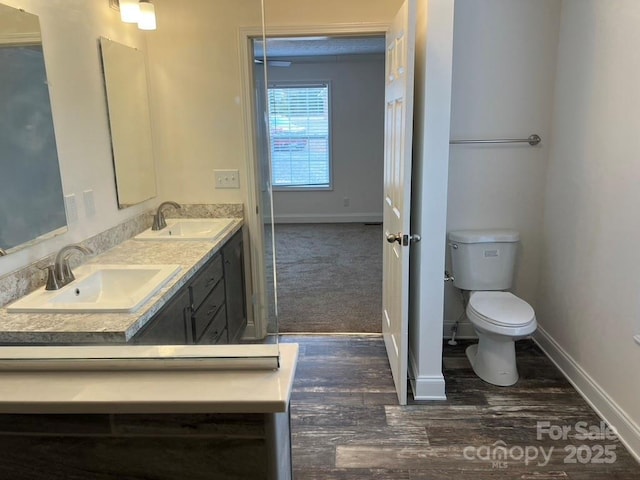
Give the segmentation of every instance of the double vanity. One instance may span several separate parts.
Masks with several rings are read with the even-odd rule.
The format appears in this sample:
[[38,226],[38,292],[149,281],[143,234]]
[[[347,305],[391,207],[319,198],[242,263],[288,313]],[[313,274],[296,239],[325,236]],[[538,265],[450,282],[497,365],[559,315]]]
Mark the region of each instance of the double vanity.
[[[247,317],[244,283],[242,218],[207,220],[167,219],[167,226],[159,231],[147,230],[97,255],[81,258],[83,265],[72,269],[75,280],[55,290],[38,289],[0,309],[0,343],[4,345],[0,368],[0,447],[11,462],[0,462],[0,478],[53,479],[57,478],[206,479],[256,478],[286,480],[291,479],[291,449],[289,404],[297,357],[297,344],[280,345],[277,360],[271,367],[209,367],[203,357],[220,355],[218,348],[236,357],[241,350],[262,345],[219,345],[238,341],[246,327]],[[95,368],[78,353],[77,368],[56,369],[50,360],[41,363],[46,368],[7,368],[7,351],[35,351],[43,345],[50,349],[89,349],[95,354],[107,349],[113,357],[131,349],[142,349],[154,355],[166,349],[174,357],[154,362],[131,360],[128,369]],[[176,367],[175,355],[201,357],[186,366]],[[70,260],[81,253],[72,252]]]
[[86,258],[86,262],[74,270],[75,280],[57,290],[47,290],[43,287],[8,305],[0,311],[0,345],[18,345],[120,344],[124,343],[173,345],[238,343],[247,323],[244,276],[242,220],[235,218],[222,219],[169,219],[165,228],[155,231],[149,229],[98,256]]

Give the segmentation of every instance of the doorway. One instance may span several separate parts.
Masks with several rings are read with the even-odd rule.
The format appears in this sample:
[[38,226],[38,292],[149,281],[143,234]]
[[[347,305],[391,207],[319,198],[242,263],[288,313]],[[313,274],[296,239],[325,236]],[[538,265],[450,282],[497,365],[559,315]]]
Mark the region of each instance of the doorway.
[[[260,168],[261,184],[272,184],[278,292],[278,329],[280,333],[380,333],[382,305],[382,214],[384,151],[384,96],[385,42],[383,35],[368,34],[359,36],[303,36],[272,38],[267,41],[267,90],[258,104],[270,104],[270,126],[264,137],[270,139],[270,146],[262,149],[263,154],[271,150],[273,168]],[[262,41],[254,42],[254,59],[264,58]]]

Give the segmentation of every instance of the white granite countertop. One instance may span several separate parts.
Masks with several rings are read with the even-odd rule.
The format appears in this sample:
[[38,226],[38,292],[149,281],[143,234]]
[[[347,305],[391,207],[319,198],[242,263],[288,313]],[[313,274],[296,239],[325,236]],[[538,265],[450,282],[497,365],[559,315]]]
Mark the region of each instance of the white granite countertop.
[[142,241],[130,239],[98,256],[90,257],[86,263],[121,265],[162,264],[176,264],[181,266],[181,270],[155,294],[134,312],[128,313],[19,313],[9,312],[4,308],[0,309],[0,344],[122,344],[131,339],[146,323],[193,275],[202,266],[242,227],[243,219],[233,219],[232,227],[215,242],[205,241]]
[[287,411],[298,357],[298,344],[280,344],[280,368],[267,370],[226,370],[87,371],[0,371],[0,413],[230,413],[274,413]]

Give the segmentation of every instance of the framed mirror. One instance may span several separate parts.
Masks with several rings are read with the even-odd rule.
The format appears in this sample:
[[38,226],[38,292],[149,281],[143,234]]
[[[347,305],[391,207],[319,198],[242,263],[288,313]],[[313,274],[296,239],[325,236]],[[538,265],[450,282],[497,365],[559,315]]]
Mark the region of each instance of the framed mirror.
[[156,177],[152,145],[145,55],[140,50],[100,37],[100,46],[110,126],[114,170],[119,208],[124,208],[144,201],[156,196]]
[[0,4],[0,247],[4,253],[9,253],[65,232],[67,224],[62,186],[52,114],[38,16]]

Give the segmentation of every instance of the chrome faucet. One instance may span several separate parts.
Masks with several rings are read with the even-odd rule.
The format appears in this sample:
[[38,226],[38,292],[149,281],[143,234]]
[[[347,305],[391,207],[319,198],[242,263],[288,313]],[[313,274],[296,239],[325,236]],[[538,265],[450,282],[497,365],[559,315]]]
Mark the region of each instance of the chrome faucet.
[[55,258],[54,264],[48,267],[48,274],[47,283],[45,289],[48,290],[56,290],[61,288],[74,280],[75,278],[69,264],[69,258],[75,249],[76,250],[87,255],[95,253],[92,250],[79,244],[71,244],[61,248]]
[[4,249],[0,248],[0,256],[4,256],[7,255],[6,251]]
[[152,229],[154,231],[161,230],[167,226],[165,218],[163,213],[162,208],[166,206],[171,206],[179,210],[181,207],[178,203],[171,201],[167,201],[162,203],[158,206],[157,211],[153,218],[153,222]]

